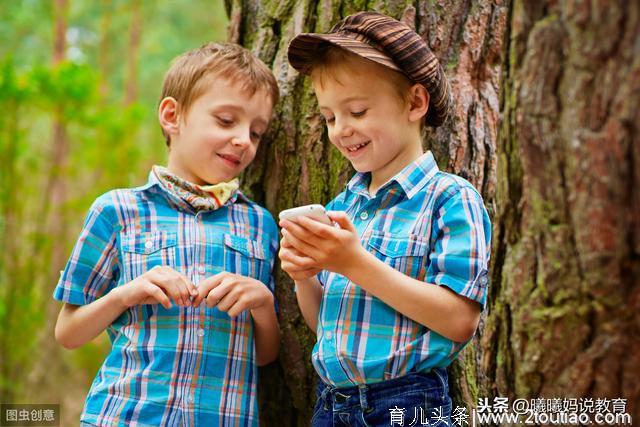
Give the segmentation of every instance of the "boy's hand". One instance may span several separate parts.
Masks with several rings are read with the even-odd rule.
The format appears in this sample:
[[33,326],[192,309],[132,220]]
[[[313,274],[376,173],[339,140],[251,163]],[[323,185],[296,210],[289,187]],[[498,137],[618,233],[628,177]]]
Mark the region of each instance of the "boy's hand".
[[259,308],[266,305],[273,306],[273,294],[263,283],[255,279],[227,272],[221,272],[200,282],[197,288],[198,294],[194,299],[192,303],[194,307],[200,305],[204,299],[208,307],[212,307],[217,306],[218,309],[225,312],[231,317],[235,317],[247,309],[251,310]]
[[119,296],[119,299],[126,308],[143,304],[155,304],[160,303],[167,309],[171,308],[171,302],[170,297],[177,305],[184,306],[191,305],[190,296],[197,296],[197,289],[186,276],[167,266],[161,266],[153,268],[130,282],[115,289]]
[[333,227],[303,216],[298,217],[292,220],[284,220],[280,222],[283,235],[291,246],[301,254],[297,265],[310,269],[329,270],[344,275],[353,267],[357,259],[365,249],[361,246],[359,236],[345,212],[328,212],[329,217],[341,227],[339,228]]
[[296,249],[288,242],[287,238],[283,236],[280,243],[279,257],[281,261],[281,267],[293,280],[298,281],[306,280],[314,276],[321,271],[321,269],[312,267],[316,261],[306,256]]

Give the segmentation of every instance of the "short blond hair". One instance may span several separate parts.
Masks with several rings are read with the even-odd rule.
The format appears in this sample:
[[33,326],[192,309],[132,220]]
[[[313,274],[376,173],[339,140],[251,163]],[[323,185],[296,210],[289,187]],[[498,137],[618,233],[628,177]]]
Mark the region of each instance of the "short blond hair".
[[[184,53],[174,59],[164,78],[160,101],[170,96],[177,101],[183,113],[187,112],[194,101],[206,91],[208,79],[212,77],[220,77],[228,80],[233,83],[239,83],[251,96],[259,91],[264,91],[270,96],[273,107],[277,104],[279,97],[278,85],[273,74],[267,65],[245,48],[239,45],[231,43],[218,43],[212,42]],[[167,145],[170,146],[170,136],[162,129]]]

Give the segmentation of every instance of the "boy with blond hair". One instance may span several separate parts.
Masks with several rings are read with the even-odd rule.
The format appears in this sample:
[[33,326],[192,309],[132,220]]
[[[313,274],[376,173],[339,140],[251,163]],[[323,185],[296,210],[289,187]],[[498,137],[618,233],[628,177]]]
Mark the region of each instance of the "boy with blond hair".
[[81,233],[53,295],[64,303],[55,328],[56,339],[66,348],[75,348],[91,340],[106,329],[113,346],[92,384],[81,417],[81,425],[114,426],[257,425],[257,366],[274,361],[279,350],[279,332],[274,305],[272,268],[278,244],[276,223],[270,214],[239,191],[238,175],[252,162],[279,96],[276,81],[268,67],[244,48],[233,44],[211,43],[177,57],[165,77],[158,115],[168,148],[168,167],[153,166],[146,186],[110,191],[99,197],[90,208]]
[[307,324],[318,334],[311,360],[319,376],[318,397],[312,421],[313,426],[387,426],[393,424],[392,411],[409,425],[444,425],[450,423],[451,405],[446,368],[475,333],[486,298],[491,225],[481,197],[467,180],[439,171],[432,154],[423,151],[421,137],[422,125],[438,126],[446,120],[450,107],[449,87],[444,72],[424,41],[406,25],[380,13],[362,12],[343,19],[328,34],[300,34],[289,45],[289,61],[295,69],[311,77],[321,114],[325,117],[330,142],[351,162],[357,173],[338,196],[327,205],[334,227],[306,217],[280,221],[283,235],[280,252],[283,269],[295,280],[297,300]]

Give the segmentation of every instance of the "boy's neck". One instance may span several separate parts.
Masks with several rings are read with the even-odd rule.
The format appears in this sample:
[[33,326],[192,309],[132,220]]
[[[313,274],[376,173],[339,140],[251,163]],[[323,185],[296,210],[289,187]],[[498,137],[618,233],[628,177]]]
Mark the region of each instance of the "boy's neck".
[[205,182],[194,175],[183,169],[179,167],[173,162],[169,158],[166,168],[172,173],[178,177],[193,184],[202,186],[207,185],[211,185]]
[[411,144],[411,148],[401,152],[380,169],[371,172],[371,179],[368,190],[370,195],[373,197],[381,187],[387,183],[392,178],[401,171],[408,165],[421,157],[424,153],[421,143]]

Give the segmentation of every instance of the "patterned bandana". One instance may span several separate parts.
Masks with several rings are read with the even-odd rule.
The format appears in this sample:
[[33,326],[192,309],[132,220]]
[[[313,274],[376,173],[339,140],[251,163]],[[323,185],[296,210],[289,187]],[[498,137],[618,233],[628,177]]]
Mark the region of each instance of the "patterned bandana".
[[165,189],[188,204],[196,211],[212,211],[221,207],[231,198],[236,194],[239,188],[239,180],[236,178],[228,182],[223,182],[216,184],[203,186],[191,183],[179,177],[164,167],[155,165],[152,169],[157,178]]

